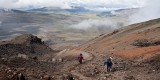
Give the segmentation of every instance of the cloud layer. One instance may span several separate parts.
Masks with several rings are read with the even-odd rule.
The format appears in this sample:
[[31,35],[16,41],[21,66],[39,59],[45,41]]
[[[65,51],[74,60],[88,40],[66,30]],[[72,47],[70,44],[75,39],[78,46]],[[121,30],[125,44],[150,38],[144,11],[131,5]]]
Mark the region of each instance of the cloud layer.
[[95,7],[99,6],[98,7],[106,6],[104,7],[116,7],[114,8],[121,7],[138,7],[143,5],[144,1],[145,0],[0,0],[0,8],[21,8],[36,7],[52,7],[67,8],[71,8],[71,6],[83,6],[87,8]]
[[160,18],[160,4],[159,6],[160,0],[0,0],[0,8],[8,8],[10,9],[15,8],[19,8],[23,9],[27,8],[32,8],[49,7],[53,7],[65,9],[70,9],[74,6],[80,6],[91,10],[100,11],[104,11],[116,9],[127,8],[133,8],[142,7],[138,12],[137,10],[136,14],[132,15],[131,14],[129,19],[131,23],[135,23],[144,21],[157,18]]
[[77,29],[77,30],[81,30],[89,32],[89,31],[94,32],[101,33],[99,34],[104,33],[105,33],[109,31],[112,31],[113,30],[121,27],[124,26],[125,23],[120,21],[116,22],[113,22],[108,19],[86,19],[88,20],[83,20],[82,22],[75,24],[71,25],[70,28]]
[[144,7],[139,9],[139,11],[134,14],[130,16],[129,21],[130,19],[131,24],[134,23],[142,22],[145,21],[153,19],[160,18],[160,4],[159,6],[160,0],[146,0],[145,3]]
[[108,20],[103,20],[91,19],[87,19],[89,20],[85,20],[77,24],[71,25],[71,28],[73,28],[85,30],[95,27],[105,27],[108,26],[106,27],[110,26],[108,27],[112,26],[114,29],[114,25],[116,29],[116,27],[113,23]]

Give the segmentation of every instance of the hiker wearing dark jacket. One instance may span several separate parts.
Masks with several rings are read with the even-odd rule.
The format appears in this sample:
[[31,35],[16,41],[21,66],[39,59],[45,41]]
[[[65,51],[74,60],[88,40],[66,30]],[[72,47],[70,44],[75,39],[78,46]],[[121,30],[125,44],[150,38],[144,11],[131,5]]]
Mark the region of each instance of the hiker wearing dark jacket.
[[110,72],[111,72],[113,64],[112,62],[112,58],[111,57],[107,59],[108,60],[104,62],[104,66],[107,66],[107,71]]
[[83,55],[81,53],[78,58],[79,63],[82,64],[83,59]]

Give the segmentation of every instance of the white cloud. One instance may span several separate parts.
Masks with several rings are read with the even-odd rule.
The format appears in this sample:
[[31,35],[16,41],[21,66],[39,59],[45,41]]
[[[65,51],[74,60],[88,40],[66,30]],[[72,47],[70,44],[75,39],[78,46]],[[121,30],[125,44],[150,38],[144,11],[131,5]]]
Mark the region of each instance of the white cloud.
[[159,6],[160,0],[146,0],[145,3],[144,7],[139,9],[139,11],[138,11],[134,14],[131,16],[130,16],[129,20],[130,18],[131,24],[133,23],[136,23],[145,21],[153,19],[160,18],[160,4]]
[[101,20],[95,19],[87,19],[89,20],[85,20],[77,24],[74,24],[70,26],[72,28],[84,30],[87,30],[93,28],[107,27],[112,27],[113,29],[117,28],[117,25],[116,25],[110,21],[106,19]]
[[70,8],[70,5],[69,5],[67,0],[59,1],[61,0],[0,0],[0,8],[20,8],[35,7],[55,7],[66,8]]
[[115,6],[120,7],[118,6],[127,7],[136,7],[141,6],[143,5],[143,1],[145,0],[0,0],[0,7],[3,8],[15,8],[30,7],[55,7],[66,8],[70,8],[74,2],[75,6],[76,5],[94,6],[112,6],[117,7]]
[[9,8],[13,7],[18,0],[0,0],[0,8]]

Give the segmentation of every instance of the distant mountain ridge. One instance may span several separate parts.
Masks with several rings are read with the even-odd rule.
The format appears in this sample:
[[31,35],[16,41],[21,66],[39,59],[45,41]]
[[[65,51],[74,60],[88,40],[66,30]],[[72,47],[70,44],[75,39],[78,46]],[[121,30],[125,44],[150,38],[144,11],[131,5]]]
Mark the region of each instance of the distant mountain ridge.
[[22,13],[26,13],[26,11],[19,10],[15,9],[0,9],[0,13],[15,13],[13,12]]
[[97,11],[92,9],[86,8],[82,6],[73,6],[69,9],[63,9],[56,7],[45,7],[35,8],[21,9],[0,9],[0,13],[12,13],[16,12],[20,13],[33,12],[39,12],[46,13],[44,12],[49,13],[47,12],[52,13],[62,13],[77,14],[83,14],[88,13],[97,14],[97,16],[115,16],[121,14],[122,14],[124,13],[122,12],[127,12],[125,13],[124,14],[128,13],[129,14],[135,12],[135,10],[138,10],[138,8],[124,8],[114,9],[108,10],[104,11],[106,10],[101,11]]
[[116,15],[112,13],[113,11],[119,13],[119,12],[132,10],[139,9],[137,8],[127,8],[113,9],[114,10],[110,9],[112,10],[101,11],[91,10],[91,9],[80,6],[72,6],[72,8],[70,9],[63,9],[57,8],[47,7],[35,8],[26,10],[24,11],[35,12],[47,12],[62,13],[72,13],[76,14],[81,13],[95,13],[101,15],[110,15],[108,16],[112,15]]
[[73,7],[70,9],[63,9],[57,8],[47,7],[43,7],[41,8],[35,8],[26,10],[26,11],[37,12],[50,12],[63,13],[61,12],[70,13],[86,13],[90,12],[90,10],[86,9],[83,7]]

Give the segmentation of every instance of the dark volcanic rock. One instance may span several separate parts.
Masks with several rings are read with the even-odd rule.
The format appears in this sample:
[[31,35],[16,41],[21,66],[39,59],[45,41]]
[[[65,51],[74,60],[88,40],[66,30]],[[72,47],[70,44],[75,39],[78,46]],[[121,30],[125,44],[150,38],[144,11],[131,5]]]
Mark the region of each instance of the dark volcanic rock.
[[21,35],[10,41],[13,43],[26,44],[36,44],[34,43],[39,44],[43,44],[42,40],[36,36],[30,35],[32,34],[23,34],[25,35]]
[[41,56],[45,54],[56,52],[57,51],[54,51],[46,45],[44,43],[41,39],[36,36],[34,36],[30,34],[23,34],[25,35],[21,35],[17,37],[16,38],[11,40],[11,41],[0,42],[0,56],[3,57],[14,57],[18,55],[19,54],[25,54],[32,58],[33,56],[37,56],[41,55]]
[[141,39],[143,40],[136,40],[132,45],[140,47],[142,47],[155,46],[160,45],[160,41],[150,41],[146,39]]

